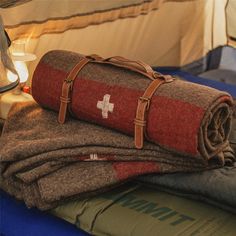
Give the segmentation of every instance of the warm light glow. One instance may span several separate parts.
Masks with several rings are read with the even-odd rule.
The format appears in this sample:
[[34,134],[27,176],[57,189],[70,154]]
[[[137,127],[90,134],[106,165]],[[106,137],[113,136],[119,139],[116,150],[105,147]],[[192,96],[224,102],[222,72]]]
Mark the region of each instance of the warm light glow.
[[10,71],[8,69],[7,71],[7,77],[10,82],[15,82],[17,80],[18,76]]
[[16,40],[12,42],[12,47],[11,45],[12,52],[11,50],[12,55],[19,56],[24,56],[25,54],[25,44],[26,42],[22,40]]
[[[29,74],[27,66],[25,62],[21,61],[15,61],[13,62],[15,67],[15,68],[19,75],[20,79],[20,83],[25,83],[27,80],[29,76]],[[7,76],[9,80],[9,81],[13,82],[17,80],[17,75],[13,73],[10,71],[7,72]]]
[[23,52],[13,52],[12,55],[17,56],[24,56],[26,54]]

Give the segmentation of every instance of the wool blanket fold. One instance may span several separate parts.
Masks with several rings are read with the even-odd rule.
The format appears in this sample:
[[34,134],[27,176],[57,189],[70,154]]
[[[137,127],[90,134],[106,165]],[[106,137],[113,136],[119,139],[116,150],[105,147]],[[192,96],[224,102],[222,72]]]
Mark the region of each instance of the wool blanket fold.
[[[57,114],[52,111],[42,109],[38,104],[31,102],[29,103],[18,103],[13,106],[6,121],[0,141],[1,188],[18,198],[24,200],[29,207],[35,206],[43,210],[49,209],[56,206],[66,200],[76,197],[80,197],[95,194],[117,185],[131,178],[142,174],[155,173],[189,172],[203,170],[221,166],[225,163],[214,157],[208,160],[200,156],[195,157],[177,154],[169,151],[157,145],[146,142],[143,150],[137,150],[134,145],[132,137],[125,135],[121,133],[71,118],[63,125],[59,125],[56,118]],[[228,159],[232,158],[230,147],[226,147],[223,152]]]
[[[212,88],[176,79],[174,82],[162,84],[157,90],[152,98],[147,117],[146,133],[150,141],[155,143],[169,150],[185,155],[189,155],[194,157],[201,156],[206,159],[217,158],[224,160],[224,155],[222,151],[229,145],[228,141],[231,119],[232,98],[229,94]],[[76,118],[114,129],[130,135],[134,135],[134,121],[139,97],[141,97],[151,81],[143,75],[133,71],[107,64],[88,62],[79,73],[73,84],[73,89],[71,93],[71,110]],[[84,58],[84,56],[76,53],[65,51],[55,50],[44,55],[37,66],[32,79],[32,95],[37,102],[44,107],[58,111],[60,106],[60,98],[63,83],[74,66]]]
[[[167,192],[180,196],[188,198],[200,200],[236,214],[236,163],[232,166],[225,166],[222,168],[195,173],[179,173],[159,175],[153,175],[141,176],[137,178],[137,181],[144,183],[146,185],[150,185],[155,188]],[[234,110],[231,132],[229,139],[231,146],[236,154],[236,100],[234,99]]]
[[194,173],[179,173],[159,175],[141,176],[137,178],[138,182],[145,183],[145,185],[148,185],[163,191],[188,198],[200,200],[211,204],[218,207],[236,214],[236,162],[234,166],[221,168],[202,172]]

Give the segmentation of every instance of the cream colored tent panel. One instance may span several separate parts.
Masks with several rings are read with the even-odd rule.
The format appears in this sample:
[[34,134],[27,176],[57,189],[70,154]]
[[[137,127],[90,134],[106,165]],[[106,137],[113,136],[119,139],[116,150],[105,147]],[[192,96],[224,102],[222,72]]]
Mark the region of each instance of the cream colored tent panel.
[[131,58],[142,60],[154,66],[181,66],[187,64],[204,56],[210,50],[220,45],[225,45],[227,41],[226,35],[225,8],[227,0],[193,0],[177,1],[155,0],[151,1],[137,0],[120,1],[97,0],[79,1],[67,0],[54,1],[34,0],[23,4],[8,8],[0,9],[5,23],[6,29],[10,35],[11,39],[23,39],[27,41],[26,50],[35,53],[39,59],[30,64],[30,71],[32,72],[41,56],[48,51],[54,49],[59,49],[70,50],[86,54],[90,54],[95,53],[105,57],[116,55],[120,55]]
[[227,32],[230,37],[236,39],[236,1],[234,0],[229,0],[227,6],[226,10],[227,16]]

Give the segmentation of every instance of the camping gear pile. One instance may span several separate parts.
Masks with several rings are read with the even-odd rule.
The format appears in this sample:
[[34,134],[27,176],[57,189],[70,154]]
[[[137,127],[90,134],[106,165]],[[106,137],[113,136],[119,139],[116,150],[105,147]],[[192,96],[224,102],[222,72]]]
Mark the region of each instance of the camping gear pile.
[[[5,26],[1,25],[1,38],[5,39],[5,44],[0,43],[2,61],[7,62],[7,48],[11,42],[5,36],[6,31],[12,41],[23,42],[27,50],[37,55],[37,60],[25,64],[29,70],[29,79],[27,83],[32,89],[32,94],[36,102],[13,104],[0,138],[0,234],[12,236],[27,235],[42,236],[107,235],[119,236],[168,235],[199,235],[234,236],[236,232],[236,165],[235,161],[236,145],[236,49],[228,45],[236,46],[235,15],[236,5],[234,0],[140,0],[112,1],[104,0],[98,1],[38,0],[1,0],[0,5],[1,13]],[[18,82],[11,83],[5,79],[0,81],[3,92],[16,86]],[[3,66],[12,70],[8,63]],[[19,54],[25,54],[21,47]]]
[[[46,210],[61,206],[71,200],[89,199],[102,193],[114,188],[135,177],[140,176],[136,181],[170,192],[194,198],[198,195],[202,199],[235,213],[235,193],[230,190],[235,187],[235,154],[229,142],[234,106],[232,97],[228,93],[204,86],[180,80],[168,75],[163,75],[154,71],[146,64],[119,57],[104,59],[96,55],[86,56],[66,51],[51,51],[41,59],[34,73],[32,84],[32,95],[38,103],[33,102],[14,105],[5,124],[1,139],[1,188],[10,194],[25,202],[28,207],[36,207],[42,210]],[[158,208],[157,216],[166,217],[172,212],[167,209]],[[167,176],[161,174],[182,172],[182,177],[177,174]],[[126,188],[125,193],[132,191],[140,186]],[[140,177],[151,173],[159,175]],[[146,206],[138,206],[146,210]],[[219,194],[223,189],[225,194]],[[193,219],[188,217],[189,223]],[[91,228],[85,230],[93,232]]]

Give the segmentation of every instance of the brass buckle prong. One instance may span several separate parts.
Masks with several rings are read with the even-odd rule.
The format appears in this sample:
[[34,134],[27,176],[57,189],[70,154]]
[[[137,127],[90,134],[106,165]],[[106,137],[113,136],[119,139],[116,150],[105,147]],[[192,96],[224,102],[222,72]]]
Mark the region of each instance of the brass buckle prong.
[[150,106],[150,98],[147,98],[142,96],[138,98],[140,99],[139,100],[142,102],[146,102],[147,104],[146,110],[148,110]]
[[68,84],[73,82],[73,80],[69,78],[68,78],[63,81],[67,83],[68,83]]

